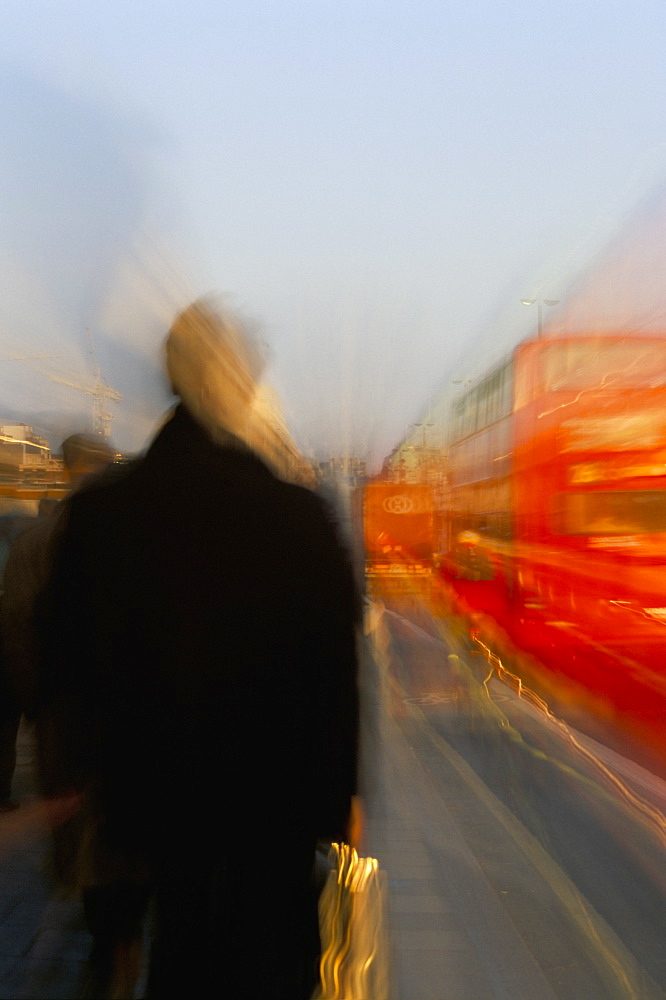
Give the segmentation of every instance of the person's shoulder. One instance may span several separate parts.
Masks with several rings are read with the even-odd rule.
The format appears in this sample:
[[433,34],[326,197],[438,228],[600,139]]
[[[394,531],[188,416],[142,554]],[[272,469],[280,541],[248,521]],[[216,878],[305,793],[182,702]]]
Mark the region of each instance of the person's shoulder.
[[323,558],[326,552],[327,558],[337,561],[348,559],[347,547],[343,542],[338,518],[332,506],[318,494],[304,486],[283,482],[282,487],[285,492],[285,500],[282,509],[289,512],[287,519],[292,535],[299,538],[304,548],[312,554],[317,553],[317,558]]
[[74,495],[79,496],[89,494],[94,494],[130,481],[143,465],[143,456],[128,462],[110,464],[102,473],[91,476],[84,480]]
[[142,459],[138,459],[128,463],[112,465],[102,473],[84,480],[74,492],[63,503],[63,520],[70,524],[81,524],[89,518],[95,521],[106,515],[127,507],[136,483],[136,479],[141,469]]
[[334,524],[335,520],[333,512],[327,503],[316,493],[307,487],[300,484],[293,483],[272,475],[273,480],[276,484],[276,490],[280,492],[288,504],[301,515],[310,517],[316,520]]
[[85,479],[67,501],[73,506],[78,506],[90,504],[131,484],[135,476],[139,471],[142,465],[143,459],[139,458],[127,463],[113,463],[103,472]]

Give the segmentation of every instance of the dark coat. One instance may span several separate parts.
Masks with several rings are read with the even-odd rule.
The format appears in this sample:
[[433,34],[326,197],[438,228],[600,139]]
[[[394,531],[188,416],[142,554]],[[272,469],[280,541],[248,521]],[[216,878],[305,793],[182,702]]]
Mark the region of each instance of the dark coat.
[[72,496],[59,555],[40,610],[40,691],[44,704],[63,703],[71,722],[63,736],[63,786],[95,786],[113,845],[151,851],[167,850],[192,823],[255,836],[342,837],[356,778],[357,702],[355,632],[358,607],[350,568],[326,509],[312,492],[277,479],[257,457],[231,436],[225,445],[214,444],[181,405],[156,438],[145,457],[124,473],[104,479]]
[[38,684],[35,642],[35,622],[34,617],[37,599],[49,579],[53,564],[53,555],[66,520],[67,500],[58,502],[57,508],[50,516],[33,519],[33,524],[19,534],[11,546],[4,573],[4,589],[0,606],[0,621],[2,633],[2,645],[6,661],[9,681],[20,710],[33,717]]

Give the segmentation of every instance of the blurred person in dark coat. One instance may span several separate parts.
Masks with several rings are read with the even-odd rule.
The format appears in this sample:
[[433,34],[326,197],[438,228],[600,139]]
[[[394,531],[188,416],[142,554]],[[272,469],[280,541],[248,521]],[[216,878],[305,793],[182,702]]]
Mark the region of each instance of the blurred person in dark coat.
[[[19,803],[12,798],[12,786],[16,764],[16,743],[22,711],[20,700],[16,691],[9,661],[6,654],[3,630],[3,623],[0,617],[0,815],[18,808]],[[38,523],[34,516],[15,511],[0,515],[0,587],[0,616],[2,611],[4,580],[11,551],[23,534]],[[39,516],[42,520],[42,501],[40,501]],[[17,501],[22,506],[26,501]]]
[[116,480],[94,485],[72,498],[60,553],[42,610],[42,686],[51,701],[66,703],[73,722],[62,735],[63,753],[72,763],[72,785],[97,799],[108,845],[154,875],[155,928],[147,991],[150,997],[211,995],[269,1000],[307,998],[313,987],[313,953],[308,947],[314,919],[311,872],[317,840],[345,838],[356,777],[357,703],[355,633],[358,608],[350,567],[327,510],[311,491],[280,481],[242,441],[259,366],[257,356],[239,326],[200,301],[178,316],[167,339],[167,367],[173,389],[181,399],[142,460]]
[[[34,620],[36,600],[48,580],[53,562],[53,553],[64,526],[68,500],[41,499],[39,506],[39,516],[28,524],[12,543],[5,568],[0,613],[2,628],[2,645],[11,687],[22,711],[31,717],[34,713],[36,696],[37,670],[35,660],[35,625]],[[69,436],[61,445],[64,471],[72,492],[77,490],[91,478],[104,472],[112,462],[114,453],[109,443],[99,436],[85,433],[77,433]]]
[[[58,500],[44,498],[39,501],[38,517],[17,516],[2,519],[6,551],[2,557],[2,587],[0,601],[0,814],[19,805],[11,799],[11,786],[16,763],[16,740],[22,712],[31,713],[36,681],[34,654],[34,614],[36,597],[48,578],[52,542],[57,533],[58,517],[50,517],[62,508]],[[113,453],[105,441],[88,434],[74,434],[62,444],[64,468],[73,489],[88,476],[101,471],[112,461]]]
[[[119,940],[131,942],[136,938],[145,907],[146,888],[126,866],[125,859],[107,851],[97,835],[98,816],[93,804],[86,800],[79,809],[68,809],[64,816],[56,801],[74,789],[71,760],[63,754],[62,732],[78,719],[78,707],[65,700],[51,700],[41,686],[35,616],[39,597],[50,578],[56,552],[66,524],[70,498],[40,502],[40,518],[16,538],[11,547],[4,575],[4,591],[0,608],[3,659],[17,714],[14,744],[21,712],[36,726],[39,788],[60,818],[54,829],[50,871],[60,892],[82,897],[88,927],[93,937],[93,973],[100,984],[109,982],[113,975],[114,957]],[[115,453],[108,442],[98,435],[79,433],[69,436],[62,444],[63,465],[72,493],[84,488],[111,465]]]

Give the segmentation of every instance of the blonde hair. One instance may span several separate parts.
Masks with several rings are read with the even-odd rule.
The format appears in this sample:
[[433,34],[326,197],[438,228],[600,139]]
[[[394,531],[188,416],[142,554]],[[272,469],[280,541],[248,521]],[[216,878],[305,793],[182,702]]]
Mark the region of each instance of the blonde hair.
[[193,417],[213,435],[220,429],[238,432],[246,418],[246,411],[250,406],[262,365],[261,353],[240,320],[228,312],[221,312],[210,299],[199,299],[177,316],[166,339],[166,367],[173,389]]

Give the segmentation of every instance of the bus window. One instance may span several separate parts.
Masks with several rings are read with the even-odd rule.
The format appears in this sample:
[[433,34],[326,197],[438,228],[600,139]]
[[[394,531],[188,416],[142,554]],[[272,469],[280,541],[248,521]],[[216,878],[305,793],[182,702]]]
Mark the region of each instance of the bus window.
[[595,491],[561,494],[557,497],[555,511],[558,533],[573,535],[623,535],[666,531],[666,491],[658,490],[642,491]]
[[664,372],[666,368],[666,344],[662,342],[647,342],[637,339],[626,338],[618,340],[566,341],[544,346],[539,359],[539,380],[545,391],[576,391],[607,386],[612,387],[636,387],[655,388],[664,384]]

